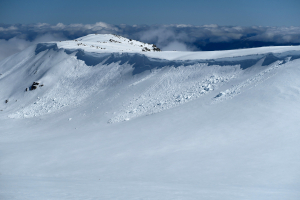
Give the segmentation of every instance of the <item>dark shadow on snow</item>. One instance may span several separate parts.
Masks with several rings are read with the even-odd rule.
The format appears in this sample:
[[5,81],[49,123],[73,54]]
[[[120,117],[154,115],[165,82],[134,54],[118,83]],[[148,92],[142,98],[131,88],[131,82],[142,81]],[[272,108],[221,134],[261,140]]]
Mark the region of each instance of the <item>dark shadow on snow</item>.
[[86,52],[80,49],[81,50],[71,50],[65,49],[65,51],[67,54],[71,54],[75,52],[76,52],[75,57],[76,55],[77,59],[84,61],[86,65],[90,66],[94,66],[102,62],[109,57],[110,54],[102,54],[90,52]]
[[267,53],[266,59],[265,57],[263,64],[262,62],[262,66],[267,66],[281,59],[279,59],[279,58],[275,56],[271,53],[269,53],[268,55]]
[[[300,51],[294,51],[289,54],[281,55],[275,55],[271,53],[265,54],[260,54],[227,58],[214,59],[190,60],[178,60],[172,61],[163,59],[153,58],[148,57],[143,54],[133,53],[99,53],[87,52],[81,49],[64,49],[65,53],[70,54],[75,53],[77,59],[84,61],[86,65],[91,66],[95,66],[101,63],[107,65],[113,63],[117,63],[122,64],[127,63],[133,66],[133,75],[141,73],[148,70],[157,69],[169,66],[177,67],[205,63],[209,66],[216,65],[223,66],[236,65],[240,65],[240,68],[244,70],[256,64],[261,59],[265,58],[261,66],[266,66],[271,64],[279,60],[284,60],[288,57],[292,57],[290,60],[300,59]],[[35,52],[37,54],[43,51],[53,49],[51,50],[57,51],[59,50],[56,43],[41,43],[37,45]]]
[[37,46],[35,50],[35,55],[36,55],[43,51],[53,49],[51,50],[58,51],[58,48],[56,43],[40,43],[38,44],[37,45]]
[[300,55],[293,55],[290,60],[291,61],[298,59],[300,59]]

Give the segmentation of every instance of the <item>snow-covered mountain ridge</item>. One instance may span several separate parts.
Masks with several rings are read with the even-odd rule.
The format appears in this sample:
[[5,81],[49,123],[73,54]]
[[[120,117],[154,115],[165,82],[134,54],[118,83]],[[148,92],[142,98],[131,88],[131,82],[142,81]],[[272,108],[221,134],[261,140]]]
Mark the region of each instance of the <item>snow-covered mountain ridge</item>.
[[[170,60],[197,60],[201,59],[204,60],[235,57],[256,55],[259,54],[269,54],[267,53],[279,54],[284,52],[288,52],[292,55],[294,51],[300,51],[300,46],[285,46],[263,47],[258,48],[244,49],[221,51],[206,51],[190,52],[164,51],[157,53],[155,53],[161,50],[155,46],[157,45],[149,44],[130,39],[125,38],[121,36],[110,34],[91,34],[86,36],[79,38],[75,40],[65,41],[56,42],[58,48],[67,49],[81,49],[86,52],[101,53],[120,53],[124,52],[131,53],[138,53],[147,55],[147,57],[163,59]],[[294,53],[294,54],[298,55],[298,53]]]
[[[93,34],[70,41],[51,43],[42,43],[32,47],[1,62],[1,72],[0,83],[7,90],[2,90],[1,100],[3,113],[12,118],[24,118],[41,116],[50,113],[63,111],[65,109],[70,109],[83,103],[90,103],[89,100],[97,94],[103,105],[114,105],[112,110],[105,110],[109,114],[108,122],[117,122],[131,119],[140,116],[156,113],[211,94],[212,102],[230,98],[240,92],[239,86],[229,86],[233,83],[239,85],[243,78],[251,78],[250,71],[254,77],[262,73],[262,80],[270,76],[277,68],[300,57],[300,47],[272,47],[220,52],[151,52],[156,50],[155,45],[146,44],[114,35],[107,34],[101,35]],[[174,60],[172,54],[182,54],[185,59]],[[144,52],[144,48],[152,50]],[[208,54],[207,59],[202,59]]]
[[152,51],[159,51],[161,50],[154,45],[145,43],[130,39],[125,38],[121,36],[112,34],[92,34],[79,38],[75,40],[65,41],[61,41],[57,43],[58,48],[69,49],[79,49],[79,48],[85,51],[94,52],[104,53],[107,52],[140,52],[145,51],[143,52]]
[[[37,44],[0,62],[0,199],[73,199],[138,199],[161,200],[177,199],[194,200],[202,199],[219,200],[261,199],[266,200],[299,199],[300,175],[299,123],[300,113],[300,46],[278,47],[269,47],[228,51],[200,52],[152,51],[155,46],[113,35],[89,35],[72,41],[54,42]],[[145,46],[151,51],[142,51]]]

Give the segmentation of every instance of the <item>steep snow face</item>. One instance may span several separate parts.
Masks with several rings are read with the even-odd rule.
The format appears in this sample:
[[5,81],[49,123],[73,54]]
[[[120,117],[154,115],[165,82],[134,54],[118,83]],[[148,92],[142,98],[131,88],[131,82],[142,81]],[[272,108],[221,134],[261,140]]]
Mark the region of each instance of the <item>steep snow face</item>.
[[[270,49],[273,53],[249,54],[244,55],[246,50],[241,50],[240,56],[223,57],[217,54],[221,52],[211,52],[212,55],[216,55],[215,59],[199,59],[194,55],[194,59],[186,61],[182,60],[172,60],[159,58],[147,57],[150,52],[142,53],[141,42],[131,41],[123,37],[109,34],[105,35],[96,35],[92,34],[72,41],[39,44],[28,49],[1,62],[1,69],[0,86],[5,89],[1,90],[2,113],[11,118],[31,118],[64,111],[89,102],[96,96],[102,101],[100,107],[104,108],[107,117],[106,121],[110,123],[125,121],[141,116],[153,114],[184,104],[193,100],[212,95],[212,102],[218,102],[232,97],[242,92],[242,88],[252,87],[259,81],[263,81],[277,71],[278,68],[300,57],[300,51],[290,50],[296,47],[286,47]],[[98,50],[94,49],[96,43],[104,44],[107,48]],[[120,52],[130,47],[133,52]],[[230,51],[222,55],[237,55]],[[156,52],[157,55],[164,52]],[[112,53],[108,51],[117,51]],[[177,52],[168,52],[172,54]],[[201,55],[202,51],[197,53]]]
[[[14,66],[15,58],[6,61],[3,66],[1,84],[2,88],[11,81],[10,77],[27,77],[23,79],[19,78],[14,80],[13,89],[3,90],[1,96],[2,105],[4,106],[3,113],[8,113],[9,118],[29,118],[62,111],[73,108],[85,102],[88,103],[96,96],[101,102],[101,107],[114,106],[109,110],[105,110],[111,115],[106,121],[110,123],[123,121],[135,118],[139,116],[147,115],[159,112],[182,104],[201,97],[215,90],[224,84],[237,77],[242,71],[237,64],[233,66],[229,65],[220,66],[194,62],[186,65],[182,63],[165,63],[163,60],[147,61],[154,68],[147,68],[142,65],[146,57],[135,55],[106,55],[94,66],[89,66],[85,64],[87,60],[82,61],[76,57],[77,53],[66,54],[63,49],[59,50],[48,49],[37,54],[31,52],[25,62],[20,65],[16,65],[13,71],[10,69],[6,71],[7,66]],[[39,83],[35,89],[32,88],[34,82]],[[133,75],[134,70],[138,72]]]
[[[230,51],[208,52],[143,52],[141,48],[130,43],[127,39],[110,35],[90,35],[73,41],[54,42],[33,46],[0,62],[0,199],[149,199],[158,200],[179,199],[238,200],[242,199],[285,199],[298,200],[300,183],[299,124],[300,113],[295,111],[300,110],[300,56],[299,47],[273,47]],[[98,44],[108,45],[106,49],[96,48],[91,45]],[[111,42],[110,39],[118,41],[126,40],[125,43]]]
[[108,34],[91,34],[83,37],[81,37],[75,40],[65,41],[58,42],[57,44],[59,48],[70,49],[82,49],[86,51],[103,53],[106,52],[142,52],[159,51],[161,50],[154,45],[145,43],[130,39],[128,39],[118,35]]

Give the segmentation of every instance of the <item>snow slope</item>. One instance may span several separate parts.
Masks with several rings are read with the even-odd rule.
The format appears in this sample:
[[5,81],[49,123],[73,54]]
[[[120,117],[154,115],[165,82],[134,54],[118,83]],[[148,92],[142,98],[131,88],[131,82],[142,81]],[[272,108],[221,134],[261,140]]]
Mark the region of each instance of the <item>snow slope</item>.
[[300,199],[300,146],[299,106],[300,98],[300,46],[270,47],[229,51],[205,52],[165,52],[155,51],[155,46],[127,39],[120,36],[105,34],[107,35],[90,35],[71,41],[44,43],[33,46],[0,62],[0,191],[0,199],[223,199]]

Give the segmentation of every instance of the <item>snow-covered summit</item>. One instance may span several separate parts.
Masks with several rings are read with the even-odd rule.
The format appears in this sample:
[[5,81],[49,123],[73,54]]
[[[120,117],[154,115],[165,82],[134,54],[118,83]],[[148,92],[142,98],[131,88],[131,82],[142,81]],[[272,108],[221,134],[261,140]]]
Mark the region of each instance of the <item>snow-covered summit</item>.
[[110,34],[90,34],[88,35],[74,40],[62,41],[57,43],[58,47],[58,48],[69,49],[77,49],[79,48],[89,52],[96,52],[100,53],[113,52],[140,52],[155,51],[159,51],[161,50],[155,46],[157,45],[145,43],[123,37],[118,35]]
[[[202,59],[206,60],[211,59],[228,58],[246,56],[251,56],[261,54],[269,54],[267,53],[280,54],[286,52],[292,53],[290,52],[300,51],[300,46],[284,46],[264,47],[232,50],[220,51],[162,51],[154,44],[150,44],[131,39],[126,38],[118,35],[112,34],[89,34],[89,35],[78,38],[74,40],[71,40],[55,42],[59,49],[80,49],[86,52],[101,53],[133,53],[146,54],[147,57],[169,60],[197,60]],[[156,52],[161,51],[160,54]]]

